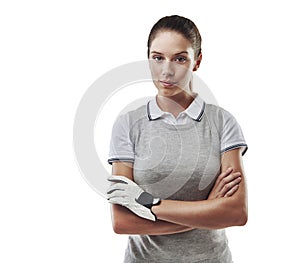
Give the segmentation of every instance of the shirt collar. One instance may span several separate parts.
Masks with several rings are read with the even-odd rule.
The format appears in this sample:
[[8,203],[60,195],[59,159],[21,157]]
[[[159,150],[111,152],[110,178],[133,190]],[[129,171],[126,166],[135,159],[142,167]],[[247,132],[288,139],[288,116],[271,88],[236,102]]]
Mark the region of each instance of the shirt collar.
[[[194,120],[196,121],[200,121],[203,115],[205,107],[205,102],[200,97],[198,93],[196,93],[196,95],[193,101],[189,106],[188,108],[184,110],[185,113]],[[159,107],[156,100],[156,96],[147,102],[147,113],[149,121],[152,121],[160,118],[167,112],[162,111]]]

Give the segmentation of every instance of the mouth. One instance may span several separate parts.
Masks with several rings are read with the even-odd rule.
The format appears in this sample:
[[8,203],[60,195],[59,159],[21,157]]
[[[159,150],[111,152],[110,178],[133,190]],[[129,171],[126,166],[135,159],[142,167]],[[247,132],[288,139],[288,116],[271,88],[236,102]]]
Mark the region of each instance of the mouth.
[[167,81],[163,80],[160,80],[159,83],[161,83],[163,86],[168,87],[174,86],[176,83],[176,82]]

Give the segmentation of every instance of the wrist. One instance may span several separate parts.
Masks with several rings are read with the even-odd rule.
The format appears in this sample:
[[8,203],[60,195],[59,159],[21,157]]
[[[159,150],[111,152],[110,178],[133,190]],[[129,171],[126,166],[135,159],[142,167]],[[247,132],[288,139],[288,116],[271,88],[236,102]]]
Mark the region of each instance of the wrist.
[[160,219],[159,217],[159,213],[161,206],[161,205],[163,201],[164,200],[160,200],[159,203],[156,204],[151,207],[150,209],[152,213],[156,218],[156,219]]

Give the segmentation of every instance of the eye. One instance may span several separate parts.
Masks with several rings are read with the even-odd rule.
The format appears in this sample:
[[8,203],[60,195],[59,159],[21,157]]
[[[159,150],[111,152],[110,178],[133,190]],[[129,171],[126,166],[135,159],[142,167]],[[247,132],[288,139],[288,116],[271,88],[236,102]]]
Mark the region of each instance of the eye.
[[162,56],[161,56],[155,55],[157,56],[154,56],[151,58],[157,62],[161,62],[163,60]]
[[175,61],[182,64],[186,62],[188,60],[184,57],[178,57],[174,59],[176,60]]

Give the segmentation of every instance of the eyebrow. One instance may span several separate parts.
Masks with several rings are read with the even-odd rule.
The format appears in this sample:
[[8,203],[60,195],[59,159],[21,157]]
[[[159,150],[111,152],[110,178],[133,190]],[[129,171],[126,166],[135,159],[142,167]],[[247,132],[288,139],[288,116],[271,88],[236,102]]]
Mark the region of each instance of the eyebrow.
[[[186,51],[182,51],[180,52],[179,52],[173,55],[187,54],[189,53]],[[157,51],[151,51],[151,55],[153,53],[161,55],[163,55],[163,54]]]

